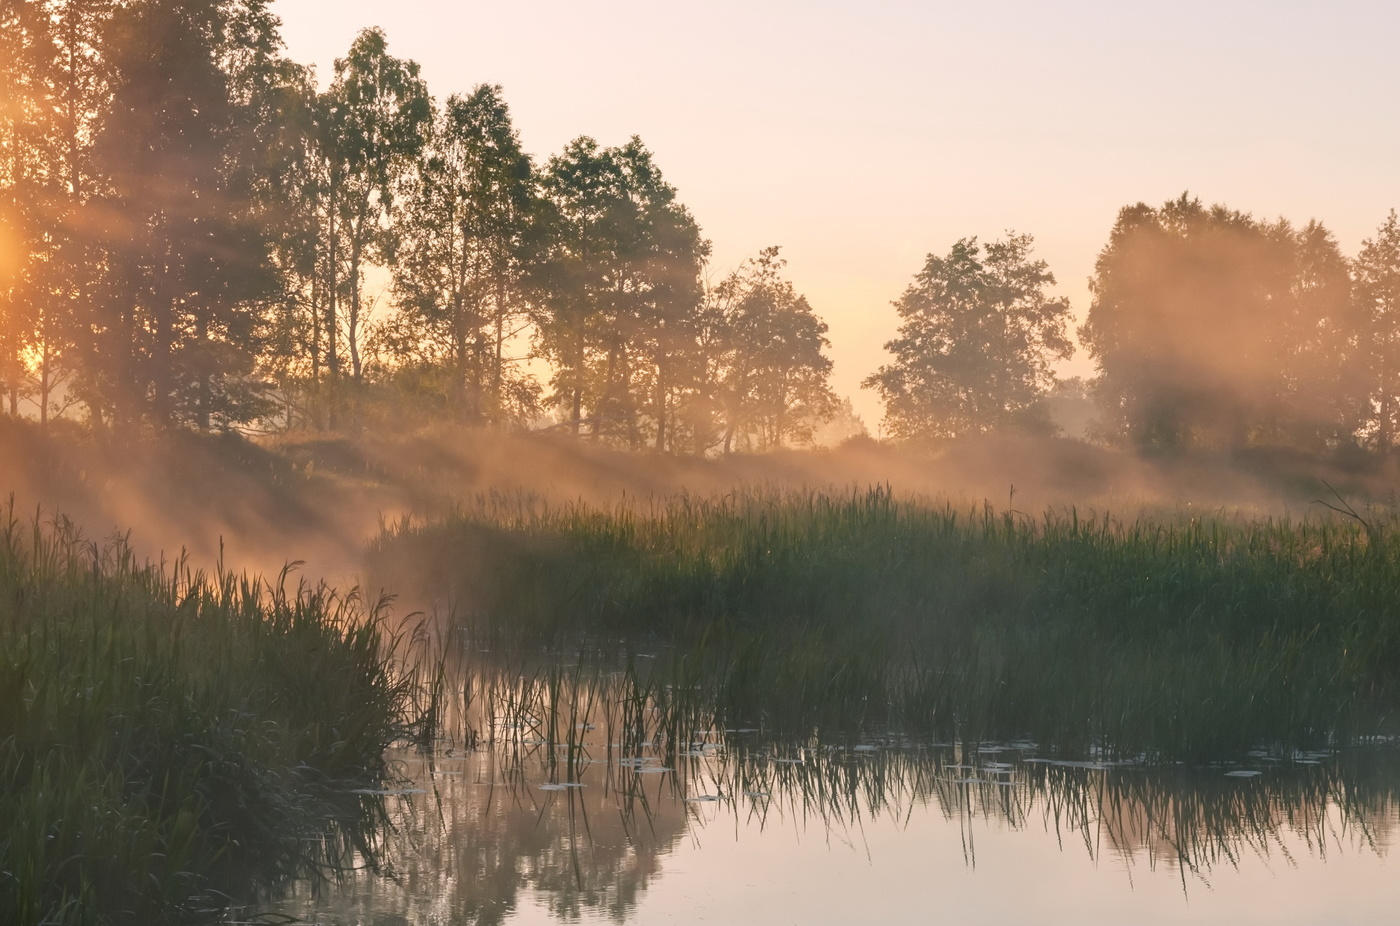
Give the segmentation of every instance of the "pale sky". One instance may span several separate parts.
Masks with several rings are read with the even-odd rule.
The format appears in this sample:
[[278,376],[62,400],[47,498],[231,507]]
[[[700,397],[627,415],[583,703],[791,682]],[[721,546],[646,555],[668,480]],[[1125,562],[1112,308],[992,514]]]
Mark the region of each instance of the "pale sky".
[[[891,305],[932,252],[943,253],[961,236],[993,239],[1009,229],[1032,234],[1078,316],[1088,309],[1087,279],[1120,207],[1141,200],[1156,205],[1185,192],[1266,218],[1325,221],[1350,255],[1400,201],[1400,3],[1230,0],[1158,2],[779,2],[613,2],[455,3],[436,0],[276,0],[290,55],[327,75],[360,28],[377,24],[387,32],[391,54],[416,60],[438,99],[487,83],[500,83],[525,146],[541,163],[580,134],[612,146],[639,134],[714,246],[713,275],[718,278],[768,244],[781,245],[793,282],[830,326],[835,389],[852,400],[873,431],[881,418],[878,399],[858,383],[887,359],[881,345],[895,335],[898,319]],[[1082,351],[1066,372],[1092,372]]]

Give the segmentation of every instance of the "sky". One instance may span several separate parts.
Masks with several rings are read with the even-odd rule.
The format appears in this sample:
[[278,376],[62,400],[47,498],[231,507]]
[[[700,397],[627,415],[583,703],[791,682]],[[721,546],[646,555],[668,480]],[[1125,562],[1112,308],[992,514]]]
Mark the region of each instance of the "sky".
[[[382,27],[393,55],[419,61],[432,93],[440,100],[483,83],[501,84],[526,150],[542,162],[580,134],[614,146],[638,134],[713,244],[711,275],[717,280],[765,246],[780,245],[792,280],[830,327],[834,389],[851,400],[873,432],[881,416],[878,397],[859,383],[888,359],[883,347],[899,326],[892,306],[931,253],[943,254],[963,236],[992,241],[1010,231],[1031,234],[1079,319],[1089,308],[1088,278],[1120,208],[1141,200],[1156,206],[1185,192],[1269,219],[1322,220],[1350,255],[1400,201],[1400,88],[1393,68],[1400,3],[1227,0],[934,2],[717,0],[705,3],[595,2],[470,3],[435,0],[275,0],[290,57],[315,66],[324,81],[361,27]],[[1093,363],[1081,352],[1061,372],[1090,376]]]

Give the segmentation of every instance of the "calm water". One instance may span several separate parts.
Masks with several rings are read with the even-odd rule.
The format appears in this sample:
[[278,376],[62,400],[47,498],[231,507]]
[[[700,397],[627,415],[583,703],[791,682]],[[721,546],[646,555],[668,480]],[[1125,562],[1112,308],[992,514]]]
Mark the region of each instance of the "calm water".
[[398,755],[405,791],[387,796],[394,826],[384,843],[381,873],[359,872],[318,893],[305,886],[272,909],[324,924],[485,923],[924,923],[936,919],[975,923],[1375,923],[1392,921],[1400,907],[1400,879],[1389,858],[1400,798],[1400,760],[1392,746],[1356,750],[1340,755],[1252,756],[1244,763],[1195,768],[1055,761],[1033,743],[919,746],[886,742],[801,749],[765,743],[758,732],[706,732],[678,749],[609,740],[608,732],[576,723],[572,749],[535,738],[536,725],[481,749],[438,756]]

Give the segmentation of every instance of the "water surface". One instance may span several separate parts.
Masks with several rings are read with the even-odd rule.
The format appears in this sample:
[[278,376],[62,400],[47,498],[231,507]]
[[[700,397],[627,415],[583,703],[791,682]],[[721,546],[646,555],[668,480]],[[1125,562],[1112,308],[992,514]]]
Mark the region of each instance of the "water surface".
[[1237,762],[1195,767],[1059,759],[1032,742],[955,745],[876,742],[803,748],[767,742],[759,732],[705,731],[681,748],[623,742],[580,723],[571,743],[536,739],[529,728],[489,746],[428,757],[401,753],[402,792],[387,796],[394,826],[385,839],[379,871],[361,870],[321,892],[305,886],[274,907],[277,912],[327,924],[478,923],[907,923],[954,918],[961,922],[1372,923],[1389,920],[1400,903],[1400,881],[1389,860],[1400,791],[1400,758],[1390,746],[1328,754],[1254,755]]

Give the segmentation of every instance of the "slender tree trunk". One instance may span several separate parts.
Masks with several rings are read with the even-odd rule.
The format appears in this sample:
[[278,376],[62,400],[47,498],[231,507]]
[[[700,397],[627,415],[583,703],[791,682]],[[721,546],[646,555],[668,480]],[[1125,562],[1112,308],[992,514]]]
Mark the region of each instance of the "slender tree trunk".
[[197,376],[197,425],[201,431],[208,433],[211,427],[211,398],[212,378],[208,365],[208,336],[206,315],[201,311],[197,322],[196,339],[197,348],[199,352],[197,358],[199,365]]
[[332,175],[328,211],[327,304],[326,342],[327,362],[327,425],[332,432],[338,428],[338,412],[340,365],[338,338],[338,294],[339,288],[338,271],[339,231],[336,221],[338,205],[337,179]]
[[465,305],[465,298],[460,278],[453,297],[452,320],[452,346],[453,352],[452,399],[455,415],[459,421],[466,422],[469,418],[467,397],[468,383]]
[[361,272],[363,224],[361,220],[353,231],[348,282],[350,286],[351,303],[349,309],[347,332],[348,347],[350,354],[353,384],[358,388],[362,375],[362,370],[358,344],[358,335],[361,307]]
[[170,424],[171,361],[173,334],[174,296],[175,283],[172,277],[177,259],[174,242],[174,230],[167,227],[160,230],[166,239],[162,244],[161,267],[154,270],[156,278],[152,311],[152,344],[148,382],[152,393],[150,406],[154,423],[161,428]]
[[[312,326],[310,345],[311,363],[310,392],[308,405],[314,422],[314,428],[319,431],[323,425],[320,415],[321,383],[321,364],[322,298],[320,274],[316,269],[313,261],[311,277],[310,311]],[[290,390],[287,397],[288,407],[288,429],[292,427],[291,399]]]
[[591,434],[595,441],[601,436],[602,420],[610,411],[613,397],[613,385],[617,356],[615,343],[609,347],[607,364],[604,377],[600,401],[594,411]]
[[47,340],[43,347],[39,373],[40,417],[41,428],[47,430],[49,419],[49,402],[52,389],[52,354]]
[[71,11],[73,4],[70,0],[65,15],[66,48],[68,61],[66,79],[64,90],[65,132],[67,147],[67,169],[70,192],[76,201],[80,194],[80,136],[78,112],[79,101],[78,52],[78,16]]
[[1378,451],[1382,457],[1388,456],[1392,446],[1393,440],[1392,421],[1393,415],[1391,394],[1388,375],[1383,383],[1380,401],[1378,438]]
[[499,421],[503,403],[503,351],[505,316],[507,311],[506,288],[502,279],[497,277],[494,335],[494,348],[492,360],[491,385],[493,413]]
[[663,363],[658,365],[657,372],[657,426],[656,449],[661,452],[666,451],[667,405],[667,390],[666,367]]
[[580,438],[583,387],[584,341],[582,321],[577,334],[576,348],[573,369],[573,378],[572,413],[571,420],[573,437]]

